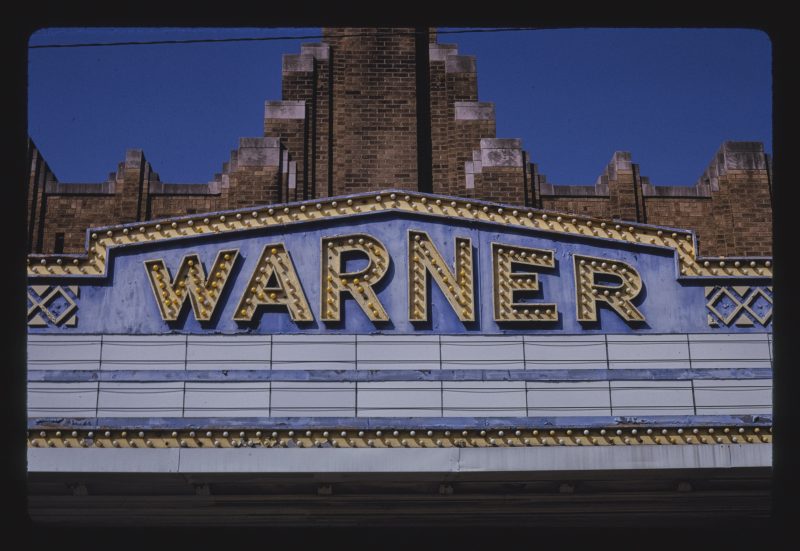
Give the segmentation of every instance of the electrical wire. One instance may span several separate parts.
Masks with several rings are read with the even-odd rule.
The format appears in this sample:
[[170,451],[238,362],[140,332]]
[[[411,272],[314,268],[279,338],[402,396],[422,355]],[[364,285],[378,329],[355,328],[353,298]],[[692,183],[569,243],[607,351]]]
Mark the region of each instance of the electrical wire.
[[[75,48],[156,45],[178,45],[185,44],[218,43],[249,42],[301,40],[323,39],[323,35],[297,35],[293,36],[244,37],[234,38],[208,39],[165,40],[149,41],[100,42],[90,43],[54,44],[28,46],[28,50],[39,49],[52,49]],[[463,30],[437,31],[437,35],[483,33],[517,32],[522,31],[539,30],[535,27],[515,28],[464,29]],[[379,33],[356,33],[337,35],[337,38],[344,38],[373,36]],[[403,32],[394,31],[390,34],[397,36],[411,36],[417,34],[417,31]]]

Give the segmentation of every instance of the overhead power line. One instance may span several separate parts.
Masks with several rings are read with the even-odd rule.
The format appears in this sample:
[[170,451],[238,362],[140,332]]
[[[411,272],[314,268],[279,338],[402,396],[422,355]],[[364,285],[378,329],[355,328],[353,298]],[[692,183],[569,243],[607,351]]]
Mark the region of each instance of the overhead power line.
[[[173,45],[207,43],[221,43],[244,42],[302,40],[323,39],[323,35],[298,35],[292,36],[239,37],[235,38],[203,39],[167,40],[144,41],[106,42],[62,44],[32,45],[27,48],[31,49],[81,48],[92,47],[132,46],[149,45]],[[539,30],[534,27],[525,27],[523,28],[500,28],[478,29],[464,29],[445,31],[437,31],[437,35],[456,34],[513,32]],[[344,38],[367,36],[372,36],[377,33],[357,33],[337,35]],[[416,31],[403,32],[393,31],[394,35],[414,35]]]

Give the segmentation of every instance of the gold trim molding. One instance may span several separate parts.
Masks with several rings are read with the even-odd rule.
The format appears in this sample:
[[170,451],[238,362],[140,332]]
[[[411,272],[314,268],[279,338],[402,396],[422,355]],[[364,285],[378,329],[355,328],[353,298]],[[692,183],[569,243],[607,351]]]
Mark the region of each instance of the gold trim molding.
[[538,429],[466,430],[344,430],[335,428],[307,430],[233,429],[213,429],[175,430],[163,429],[141,430],[29,430],[27,434],[27,447],[54,448],[224,448],[310,448],[327,447],[350,448],[476,448],[499,447],[599,446],[754,444],[772,443],[772,427],[718,427],[626,428],[610,427],[598,429]]
[[434,217],[475,222],[484,222],[557,234],[563,234],[669,248],[677,252],[680,277],[731,277],[772,278],[772,259],[758,258],[698,258],[694,232],[619,221],[610,222],[588,217],[520,207],[512,207],[478,201],[410,192],[388,192],[372,193],[322,200],[313,200],[248,210],[238,210],[166,219],[137,224],[118,225],[90,230],[88,253],[79,257],[64,255],[32,255],[28,257],[27,275],[32,278],[60,276],[93,277],[106,275],[109,252],[115,247],[210,235],[217,235],[270,227],[279,227],[311,221],[332,220],[365,213],[393,211],[430,215]]

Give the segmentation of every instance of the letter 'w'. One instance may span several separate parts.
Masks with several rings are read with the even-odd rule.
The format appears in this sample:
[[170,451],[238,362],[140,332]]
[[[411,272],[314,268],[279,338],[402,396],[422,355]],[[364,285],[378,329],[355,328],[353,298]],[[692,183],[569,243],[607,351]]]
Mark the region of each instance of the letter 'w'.
[[146,260],[144,265],[162,317],[166,321],[177,321],[188,296],[195,318],[200,321],[210,321],[218,304],[220,296],[227,282],[233,265],[238,255],[238,249],[222,250],[218,253],[208,278],[198,255],[194,253],[184,256],[173,280],[162,259]]

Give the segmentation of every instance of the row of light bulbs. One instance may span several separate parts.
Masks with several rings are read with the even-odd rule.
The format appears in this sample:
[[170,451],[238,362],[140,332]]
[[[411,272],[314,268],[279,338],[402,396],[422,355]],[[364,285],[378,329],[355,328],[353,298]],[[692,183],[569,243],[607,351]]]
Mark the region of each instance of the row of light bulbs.
[[237,436],[234,431],[190,431],[186,433],[159,431],[148,434],[143,431],[136,433],[105,431],[102,436],[90,431],[83,436],[76,430],[65,436],[60,430],[52,434],[42,430],[37,436],[29,435],[30,447],[72,447],[74,442],[80,447],[126,447],[170,447],[173,440],[180,447],[203,447],[208,440],[215,447],[287,447],[363,447],[375,447],[378,442],[381,447],[460,447],[553,445],[686,444],[737,444],[771,442],[772,428],[719,428],[709,427],[702,431],[698,428],[657,429],[649,428],[610,429],[508,430],[477,430],[449,431],[417,430],[401,431],[397,430],[355,431],[248,431],[239,431]]
[[[662,230],[657,230],[653,236],[652,229],[618,224],[612,225],[617,235],[612,234],[611,224],[604,222],[597,224],[599,231],[592,220],[570,217],[571,228],[567,225],[565,216],[542,214],[537,218],[533,211],[526,211],[526,217],[520,217],[520,210],[514,209],[510,210],[511,219],[506,208],[484,205],[479,208],[471,203],[449,202],[450,211],[441,199],[429,201],[427,197],[421,197],[418,204],[410,194],[402,197],[408,207],[401,205],[397,193],[390,193],[387,203],[382,195],[375,195],[373,204],[368,197],[344,200],[344,207],[337,200],[326,203],[315,203],[314,207],[321,217],[361,211],[365,207],[369,210],[382,210],[388,208],[409,208],[415,211],[420,209],[444,215],[472,218],[487,218],[491,221],[496,221],[497,217],[509,224],[540,227],[563,232],[585,235],[584,229],[591,235],[597,236],[602,232],[606,238],[671,246],[677,250],[681,259],[681,270],[684,275],[705,275],[718,273],[716,268],[710,268],[710,261],[704,261],[702,268],[694,259],[694,248],[691,234],[672,232],[668,235]],[[257,210],[250,212],[251,220],[246,217],[244,212],[218,216],[219,223],[212,223],[211,217],[204,217],[201,223],[215,231],[226,231],[267,225],[284,222],[278,211],[282,212],[289,222],[300,219],[298,213],[313,213],[305,203],[298,206],[267,209],[267,216],[274,218],[272,221]],[[203,233],[203,226],[194,226],[201,220],[197,218],[138,226],[139,235],[129,227],[108,229],[104,243],[119,244],[187,235],[187,231],[179,223],[184,223],[196,233]],[[39,266],[29,266],[29,276],[55,274],[52,258],[41,258]],[[719,265],[726,274],[740,275],[751,275],[739,260],[734,261],[733,266],[726,268],[725,260],[719,260]],[[55,263],[63,273],[86,273],[85,262],[76,258],[72,259],[75,270],[68,271],[62,267],[63,258],[56,258]],[[771,262],[750,260],[749,267],[759,275],[769,275],[764,268],[771,268]],[[93,258],[89,262],[98,274],[104,270],[102,255],[98,264]],[[101,239],[96,231],[90,237],[96,242]],[[307,214],[305,219],[316,219],[316,215]],[[167,235],[170,228],[176,235]]]

